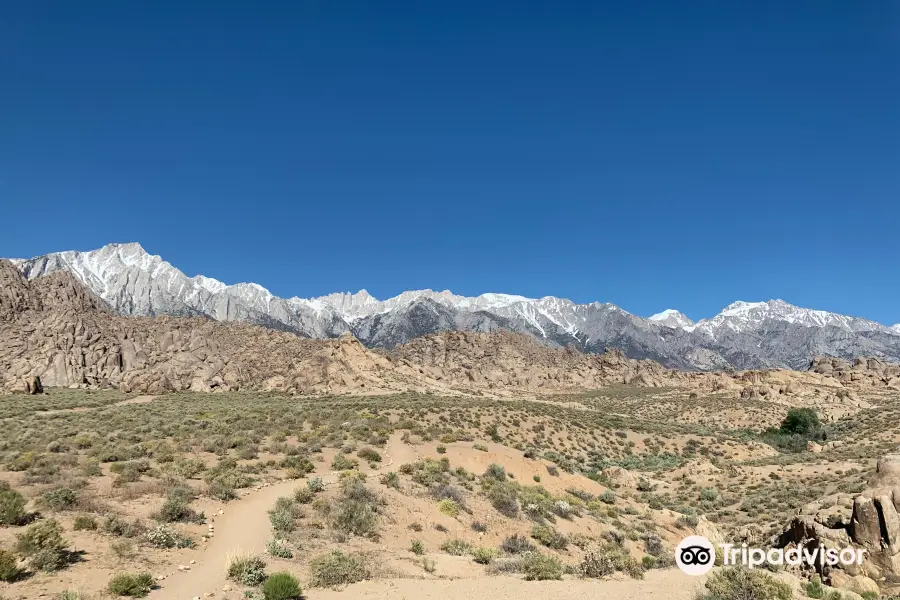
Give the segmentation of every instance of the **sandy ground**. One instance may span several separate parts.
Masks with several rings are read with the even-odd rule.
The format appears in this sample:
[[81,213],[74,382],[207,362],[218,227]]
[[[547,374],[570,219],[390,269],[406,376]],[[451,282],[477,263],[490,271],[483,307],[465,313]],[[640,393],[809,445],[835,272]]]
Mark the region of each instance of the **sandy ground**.
[[440,580],[423,580],[401,579],[370,581],[352,585],[342,590],[311,590],[306,596],[312,600],[463,600],[481,599],[502,600],[601,600],[692,600],[702,584],[702,579],[686,575],[677,570],[649,571],[644,580],[576,580],[532,582],[510,577],[484,577],[472,579]]
[[[210,593],[220,596],[222,588],[227,585],[226,571],[230,558],[239,554],[265,554],[267,542],[272,536],[268,513],[279,497],[291,495],[298,486],[298,481],[290,480],[263,488],[238,501],[227,506],[224,514],[215,520],[215,535],[196,559],[196,564],[188,565],[191,570],[175,572],[160,583],[160,588],[150,593],[150,598],[162,600],[187,600]],[[398,433],[389,440],[385,453],[387,459],[378,471],[388,471],[395,465],[416,461],[415,450],[401,441]],[[338,473],[332,472],[321,477],[325,485],[332,485],[338,481]]]

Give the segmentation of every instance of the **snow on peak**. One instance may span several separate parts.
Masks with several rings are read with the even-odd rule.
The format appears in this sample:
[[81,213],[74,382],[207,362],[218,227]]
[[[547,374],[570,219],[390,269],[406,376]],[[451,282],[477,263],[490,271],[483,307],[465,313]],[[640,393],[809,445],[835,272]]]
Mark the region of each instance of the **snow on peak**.
[[659,313],[653,315],[648,318],[651,321],[668,327],[686,329],[694,325],[694,322],[682,313],[673,309],[667,309]]

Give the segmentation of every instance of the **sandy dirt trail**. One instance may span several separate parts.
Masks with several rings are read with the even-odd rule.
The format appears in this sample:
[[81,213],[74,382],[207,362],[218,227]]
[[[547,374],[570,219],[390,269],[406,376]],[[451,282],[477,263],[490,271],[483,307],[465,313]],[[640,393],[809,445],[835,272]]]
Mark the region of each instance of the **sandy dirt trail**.
[[[227,584],[226,573],[228,560],[235,554],[265,554],[266,544],[272,536],[268,513],[279,497],[291,495],[296,488],[304,484],[304,480],[289,480],[265,487],[229,504],[225,509],[225,514],[215,519],[215,535],[208,543],[189,571],[179,571],[159,583],[161,587],[150,593],[150,598],[162,600],[190,600],[198,596],[203,598],[206,593],[213,592],[220,597],[222,588]],[[414,462],[416,458],[415,450],[401,441],[399,433],[390,438],[385,451],[385,463],[374,473],[391,470],[406,462]],[[318,475],[326,485],[334,485],[338,479],[338,472]]]

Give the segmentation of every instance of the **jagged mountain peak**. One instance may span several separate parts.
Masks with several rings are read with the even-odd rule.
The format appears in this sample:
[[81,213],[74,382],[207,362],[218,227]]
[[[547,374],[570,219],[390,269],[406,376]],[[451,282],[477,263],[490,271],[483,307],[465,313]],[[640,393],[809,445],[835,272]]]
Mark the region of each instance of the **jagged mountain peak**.
[[900,358],[900,324],[888,327],[869,320],[794,306],[783,300],[731,303],[716,316],[695,323],[673,308],[647,318],[638,317],[611,303],[578,304],[569,299],[550,296],[536,298],[504,293],[486,293],[476,296],[457,295],[449,290],[415,289],[381,301],[364,289],[312,298],[279,298],[258,283],[229,284],[201,275],[189,277],[159,256],[148,253],[138,242],[109,244],[96,250],[59,252],[13,262],[29,280],[58,271],[67,271],[121,315],[204,315],[220,321],[248,321],[314,338],[328,338],[351,332],[367,345],[391,347],[417,336],[449,329],[484,332],[506,330],[527,334],[549,346],[575,346],[593,353],[617,347],[633,358],[651,358],[669,366],[704,369],[721,368],[803,367],[816,355],[829,354],[845,358],[864,352],[887,358]]
[[652,315],[649,320],[661,325],[676,328],[684,329],[693,326],[694,322],[682,313],[674,309],[666,309],[659,313]]

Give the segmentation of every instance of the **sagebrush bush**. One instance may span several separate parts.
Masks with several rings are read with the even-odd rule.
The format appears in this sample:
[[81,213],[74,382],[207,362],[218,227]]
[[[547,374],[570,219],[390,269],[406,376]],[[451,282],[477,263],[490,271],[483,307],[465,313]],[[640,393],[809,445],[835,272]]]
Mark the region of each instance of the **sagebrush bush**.
[[354,583],[371,578],[371,571],[365,558],[357,554],[345,554],[337,549],[326,554],[320,555],[312,559],[310,566],[311,577],[310,585],[314,587],[334,587]]
[[518,534],[515,534],[506,538],[501,545],[501,549],[508,554],[522,554],[527,552],[531,552],[535,550],[535,546],[531,543],[529,539]]
[[158,512],[153,515],[155,519],[164,523],[182,522],[199,523],[205,523],[205,516],[191,508],[189,504],[193,498],[193,492],[186,488],[182,487],[177,487],[170,490],[167,495],[166,499]]
[[547,526],[538,525],[534,525],[531,532],[531,537],[535,539],[543,545],[552,549],[559,550],[565,550],[568,545],[568,540],[566,536]]
[[269,576],[263,585],[262,592],[265,600],[299,600],[302,596],[302,591],[298,581],[292,574],[285,572],[277,572]]
[[27,519],[27,515],[25,508],[27,502],[22,494],[12,489],[4,482],[0,482],[0,525],[14,526],[23,524]]
[[471,545],[463,540],[459,539],[452,539],[443,543],[440,548],[445,553],[456,556],[461,556],[469,554],[472,549]]
[[348,457],[343,454],[336,455],[331,464],[331,468],[336,471],[342,471],[356,469],[358,466],[358,461]]
[[369,448],[363,448],[358,451],[357,454],[358,457],[369,462],[381,462],[382,458],[378,452],[373,449]]
[[267,551],[271,556],[284,559],[288,559],[293,558],[293,553],[287,545],[281,540],[272,538],[267,544]]
[[30,566],[36,570],[51,572],[64,568],[69,562],[70,554],[67,548],[68,544],[62,535],[63,529],[56,520],[48,519],[29,526],[25,533],[18,536],[17,549],[19,553],[28,558]]
[[417,555],[423,555],[425,552],[425,550],[423,542],[419,540],[415,540],[411,542],[410,551]]
[[262,583],[266,578],[265,568],[267,563],[261,557],[249,555],[234,556],[230,561],[227,571],[227,577],[233,581],[248,586],[256,586]]
[[371,538],[376,538],[378,534],[379,500],[377,496],[371,492],[360,483],[354,482],[344,487],[339,501],[332,511],[332,526],[345,534]]
[[41,501],[49,508],[56,511],[63,511],[71,509],[77,503],[77,497],[74,491],[69,488],[60,488],[46,492],[43,496]]
[[16,557],[12,552],[0,549],[0,581],[10,583],[16,581],[22,574],[22,570],[19,569]]
[[474,562],[486,565],[492,562],[500,553],[495,548],[485,547],[475,547],[471,552]]
[[458,516],[460,511],[459,506],[454,500],[447,498],[438,502],[438,507],[439,511],[443,514],[454,518]]
[[564,572],[564,566],[558,558],[538,552],[532,552],[524,555],[524,559],[522,565],[522,571],[525,575],[525,579],[530,581],[551,580],[557,580],[561,579]]
[[713,572],[705,583],[706,592],[698,595],[696,600],[789,600],[793,597],[792,588],[787,584],[776,579],[761,569],[749,569],[738,567],[726,567]]
[[585,578],[601,578],[610,575],[615,572],[616,568],[612,559],[609,555],[597,550],[590,550],[585,554],[580,563],[576,566],[576,571],[579,576]]
[[134,574],[122,573],[113,576],[107,587],[108,592],[115,596],[144,597],[148,595],[153,587],[154,581],[153,576],[148,572]]
[[76,516],[74,520],[73,529],[76,531],[86,530],[91,531],[98,529],[98,525],[95,518],[90,515],[81,514]]

